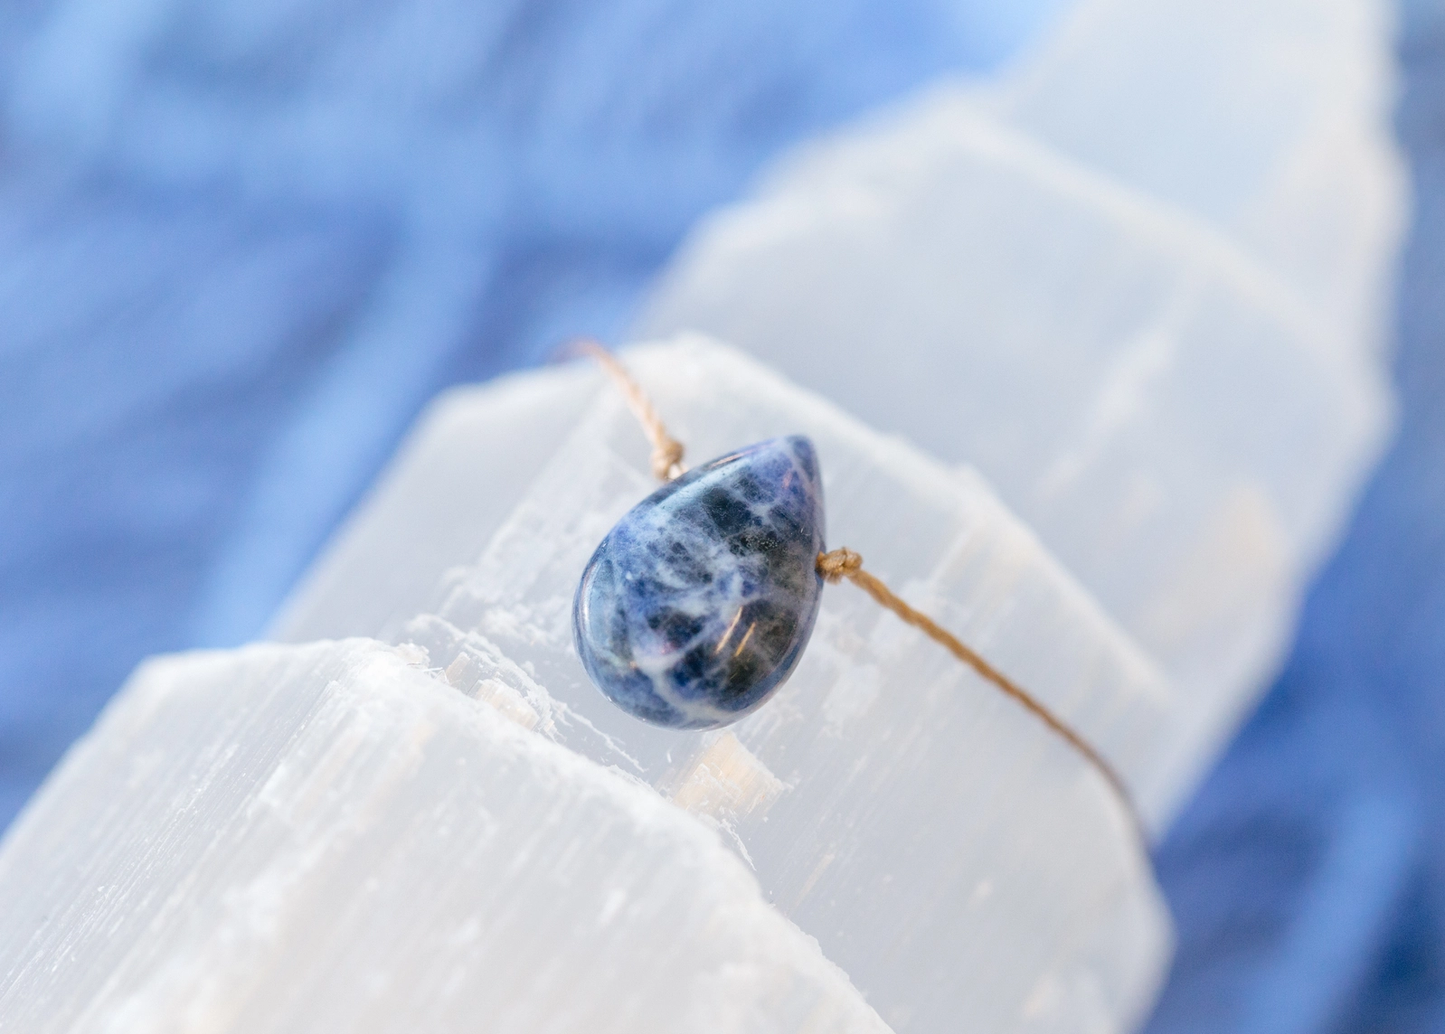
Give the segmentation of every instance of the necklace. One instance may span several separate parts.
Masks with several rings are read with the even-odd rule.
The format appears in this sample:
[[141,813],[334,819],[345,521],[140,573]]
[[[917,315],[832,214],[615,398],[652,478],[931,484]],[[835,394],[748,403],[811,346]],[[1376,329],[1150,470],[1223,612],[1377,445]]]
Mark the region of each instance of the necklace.
[[823,583],[849,578],[879,603],[941,645],[1062,737],[1106,779],[1126,808],[1141,839],[1145,840],[1141,818],[1125,783],[1108,760],[1041,702],[924,614],[912,608],[862,567],[862,557],[847,548],[825,552],[823,494],[819,464],[812,442],[800,435],[771,439],[727,454],[689,472],[682,464],[684,447],[670,436],[647,396],[613,355],[594,341],[575,346],[598,361],[621,391],[653,445],[652,471],[666,483],[624,515],[603,539],[584,570],[573,603],[573,640],[589,678],[617,706],[646,722],[683,729],[711,729],[730,724],[761,706],[786,680],[801,658],[818,613]]

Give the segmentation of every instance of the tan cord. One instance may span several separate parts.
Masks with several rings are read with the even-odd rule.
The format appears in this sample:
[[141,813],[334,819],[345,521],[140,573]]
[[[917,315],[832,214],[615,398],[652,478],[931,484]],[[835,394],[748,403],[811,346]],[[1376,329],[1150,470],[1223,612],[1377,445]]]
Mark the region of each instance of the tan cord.
[[882,581],[862,568],[862,556],[846,547],[817,555],[817,572],[832,585],[846,578],[865,591],[879,604],[944,647],[983,677],[1016,701],[1069,743],[1095,767],[1121,798],[1142,836],[1142,822],[1127,786],[1111,764],[1088,743],[1028,692],[1010,680],[969,647],[926,615],[914,609],[896,595]]
[[[1148,842],[1143,822],[1126,785],[1111,764],[1078,734],[1023,688],[1012,682],[967,645],[895,595],[883,582],[862,568],[862,557],[851,549],[843,548],[817,555],[816,570],[831,585],[847,578],[868,593],[876,602],[928,636],[1030,712],[1073,747],[1105,778],[1123,803],[1146,850]],[[618,386],[653,446],[652,469],[658,480],[671,481],[686,471],[682,464],[683,446],[670,436],[651,402],[615,356],[593,339],[580,339],[572,348],[595,358]]]
[[663,481],[672,481],[688,470],[682,463],[684,448],[682,444],[670,436],[650,400],[632,377],[612,353],[595,340],[579,338],[571,348],[597,360],[622,393],[628,405],[638,420],[652,445],[651,464],[654,476]]

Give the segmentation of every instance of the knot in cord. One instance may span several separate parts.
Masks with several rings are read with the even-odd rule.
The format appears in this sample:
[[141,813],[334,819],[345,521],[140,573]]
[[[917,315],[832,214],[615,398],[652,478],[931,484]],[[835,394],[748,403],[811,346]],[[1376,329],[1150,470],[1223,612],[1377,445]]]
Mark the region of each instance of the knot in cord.
[[847,548],[841,548],[830,552],[818,554],[816,565],[816,570],[829,584],[835,584],[846,578],[850,578],[861,570],[863,561],[861,555]]
[[687,470],[682,463],[685,447],[679,442],[664,433],[663,437],[655,441],[651,457],[652,472],[659,481],[670,481],[675,479]]

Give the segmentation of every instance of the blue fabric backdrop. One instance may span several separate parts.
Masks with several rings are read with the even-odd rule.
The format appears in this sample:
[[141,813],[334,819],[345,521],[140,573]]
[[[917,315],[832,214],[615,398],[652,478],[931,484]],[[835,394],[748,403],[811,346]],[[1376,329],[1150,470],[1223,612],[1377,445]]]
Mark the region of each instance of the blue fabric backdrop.
[[[760,164],[783,147],[948,72],[988,70],[1034,34],[1067,0],[806,0],[720,5],[668,0],[12,0],[0,8],[0,819],[7,821],[139,658],[151,652],[239,642],[255,634],[304,565],[376,471],[422,403],[442,387],[533,362],[571,332],[617,333],[649,277],[701,211],[738,195]],[[1421,5],[1401,53],[1408,86],[1399,121],[1419,187],[1419,209],[1402,276],[1398,376],[1404,404],[1403,433],[1362,503],[1345,546],[1313,588],[1289,667],[1157,857],[1180,930],[1179,960],[1152,1027],[1161,1031],[1431,1030],[1445,1027],[1445,696],[1433,691],[1445,665],[1445,368],[1445,39]]]

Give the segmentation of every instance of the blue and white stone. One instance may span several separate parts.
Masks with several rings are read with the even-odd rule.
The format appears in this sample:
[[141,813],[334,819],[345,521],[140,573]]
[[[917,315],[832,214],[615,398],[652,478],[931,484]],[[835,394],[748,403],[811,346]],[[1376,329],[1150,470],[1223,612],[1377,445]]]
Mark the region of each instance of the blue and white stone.
[[574,639],[584,667],[602,692],[626,711],[648,722],[685,729],[715,728],[735,721],[762,704],[792,673],[811,634],[821,598],[822,581],[814,565],[824,546],[823,494],[814,447],[806,437],[770,439],[716,459],[667,484],[629,511],[602,541],[585,569],[573,604]]

